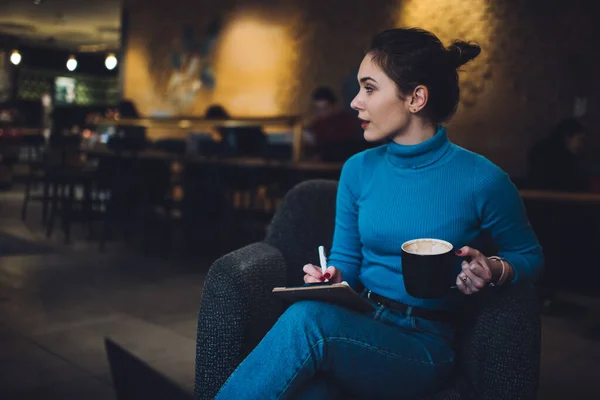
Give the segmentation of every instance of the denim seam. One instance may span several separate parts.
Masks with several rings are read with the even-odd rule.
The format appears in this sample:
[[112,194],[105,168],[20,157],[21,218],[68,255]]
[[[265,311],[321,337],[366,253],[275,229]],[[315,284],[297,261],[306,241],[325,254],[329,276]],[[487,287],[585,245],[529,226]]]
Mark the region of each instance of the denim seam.
[[405,356],[394,353],[380,348],[360,341],[355,339],[348,338],[342,337],[331,337],[324,340],[330,340],[335,341],[335,340],[352,342],[353,343],[376,351],[380,353],[394,357],[403,359],[411,361],[416,363],[436,366],[437,365],[453,362],[453,359],[449,360],[440,362],[433,362],[431,356],[427,351],[427,354],[429,361],[420,360],[415,358]]
[[441,339],[442,341],[447,342],[447,338],[444,335],[437,332],[433,332],[425,329],[418,326],[417,322],[417,317],[412,317],[411,326],[414,330],[420,333],[425,334],[437,340],[437,339]]
[[[432,366],[438,366],[454,362],[452,359],[436,363],[432,361],[430,354],[428,354],[429,361],[424,361],[390,352],[354,339],[342,337],[332,337],[320,340],[311,347],[311,351],[323,343],[329,341],[337,341],[335,340],[351,342],[360,346],[371,349],[385,355],[397,358],[408,360],[415,363]],[[281,399],[284,393],[288,390],[291,383],[295,379],[299,372],[310,359],[310,356],[306,356],[305,360],[290,379],[276,399]]]
[[[411,321],[410,322],[413,329],[421,331],[423,331],[418,328],[417,329],[416,321],[415,317],[410,317]],[[434,364],[433,360],[430,353],[427,351],[426,353],[431,363]]]
[[306,356],[304,361],[297,370],[295,374],[288,380],[288,382],[280,393],[277,397],[277,399],[281,399],[281,398],[284,394],[288,390],[290,385],[296,377],[301,369],[302,369],[310,359],[310,351],[314,350],[315,348],[327,340],[325,339],[321,339],[310,348],[309,355]]

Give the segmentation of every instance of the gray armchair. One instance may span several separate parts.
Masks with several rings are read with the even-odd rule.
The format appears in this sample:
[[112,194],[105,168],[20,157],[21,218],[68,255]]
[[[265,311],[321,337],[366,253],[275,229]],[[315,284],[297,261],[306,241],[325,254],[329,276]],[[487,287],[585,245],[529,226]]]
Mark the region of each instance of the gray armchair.
[[[287,194],[272,220],[265,239],[232,252],[215,261],[207,274],[199,312],[196,357],[195,397],[199,399],[212,399],[232,371],[257,344],[285,309],[285,304],[271,294],[272,287],[304,284],[302,266],[308,262],[318,264],[317,245],[330,246],[333,234],[337,185],[335,181],[313,180],[300,183]],[[454,376],[449,385],[431,399],[534,399],[537,393],[540,358],[540,314],[538,301],[533,287],[526,285],[510,285],[500,288],[489,289],[468,299],[462,311],[457,340],[457,362]]]

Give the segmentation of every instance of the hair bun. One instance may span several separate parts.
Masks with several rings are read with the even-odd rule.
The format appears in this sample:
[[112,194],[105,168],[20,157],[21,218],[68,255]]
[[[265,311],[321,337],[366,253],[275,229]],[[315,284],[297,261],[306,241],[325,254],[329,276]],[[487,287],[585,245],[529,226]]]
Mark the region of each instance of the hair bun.
[[481,50],[480,46],[474,43],[469,43],[464,41],[456,40],[447,48],[448,54],[453,65],[457,68],[463,65],[477,57],[480,54]]

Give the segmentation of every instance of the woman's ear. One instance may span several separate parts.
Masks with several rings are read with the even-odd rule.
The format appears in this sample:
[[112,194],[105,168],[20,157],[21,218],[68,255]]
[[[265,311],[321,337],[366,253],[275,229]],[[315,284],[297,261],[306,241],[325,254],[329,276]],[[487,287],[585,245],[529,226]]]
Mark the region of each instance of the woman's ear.
[[428,91],[427,87],[423,85],[418,85],[413,91],[412,95],[406,99],[409,100],[408,108],[411,113],[417,113],[421,111],[426,105],[428,100]]

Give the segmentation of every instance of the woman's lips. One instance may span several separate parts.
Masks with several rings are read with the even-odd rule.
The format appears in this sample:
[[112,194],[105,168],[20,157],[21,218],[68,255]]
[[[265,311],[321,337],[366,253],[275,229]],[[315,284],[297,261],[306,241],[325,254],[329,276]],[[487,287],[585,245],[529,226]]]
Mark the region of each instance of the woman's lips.
[[370,122],[371,121],[363,121],[361,124],[361,128],[364,130],[365,129],[369,126]]

